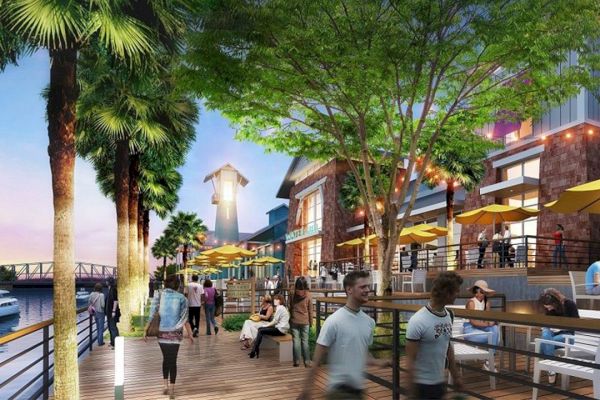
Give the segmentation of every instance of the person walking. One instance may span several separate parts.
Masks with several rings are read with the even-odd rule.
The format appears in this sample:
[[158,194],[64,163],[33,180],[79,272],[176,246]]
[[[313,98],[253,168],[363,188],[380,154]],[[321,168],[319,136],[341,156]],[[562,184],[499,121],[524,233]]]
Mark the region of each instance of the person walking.
[[320,287],[321,289],[325,289],[326,287],[326,282],[328,273],[326,268],[325,265],[321,265],[320,268]]
[[215,317],[216,301],[216,288],[214,288],[211,280],[207,278],[204,282],[204,299],[205,314],[206,324],[206,334],[211,336],[211,323],[214,330],[215,335],[218,333],[219,329],[216,323]]
[[554,243],[555,247],[554,248],[552,257],[553,263],[553,268],[562,268],[563,266],[567,267],[567,261],[565,253],[564,238],[564,228],[561,224],[557,224],[557,228],[553,235]]
[[511,246],[511,234],[510,230],[509,225],[505,224],[503,230],[501,251],[502,251],[500,260],[501,268],[505,268],[506,264],[510,264],[509,253],[509,249]]
[[105,297],[102,291],[103,287],[101,283],[95,283],[94,290],[91,294],[88,300],[88,310],[92,311],[96,323],[97,329],[97,342],[98,346],[104,346],[104,338],[105,308]]
[[[175,399],[175,386],[177,374],[177,358],[180,344],[183,339],[183,328],[185,327],[190,343],[194,344],[193,333],[188,318],[188,301],[184,295],[178,292],[179,286],[179,281],[177,275],[169,275],[165,281],[165,288],[160,295],[153,299],[150,312],[150,315],[154,317],[157,308],[160,318],[158,342],[163,356],[162,370],[163,374],[164,384],[163,395],[169,395],[171,399]],[[144,341],[147,341],[147,329],[151,319],[146,326],[144,330]]]
[[308,371],[299,400],[305,400],[311,398],[317,371],[322,361],[327,356],[329,369],[326,399],[358,400],[364,398],[364,373],[366,365],[381,367],[387,367],[391,366],[390,360],[376,359],[369,353],[368,348],[373,342],[373,332],[376,322],[361,310],[361,306],[367,302],[371,286],[370,276],[367,271],[352,271],[344,277],[343,284],[346,295],[346,304],[326,319],[318,337],[313,359],[313,365]]
[[479,233],[477,241],[478,245],[479,255],[477,263],[477,268],[482,270],[483,266],[483,262],[485,254],[486,249],[489,243],[488,239],[487,238],[487,231],[485,228]]
[[311,366],[311,360],[308,340],[310,327],[311,327],[313,318],[312,311],[312,298],[305,277],[298,277],[294,286],[294,292],[290,303],[291,323],[291,331],[293,338],[293,366],[298,368],[301,354],[304,364],[307,368]]
[[459,275],[452,271],[441,272],[434,281],[431,290],[431,298],[429,304],[417,311],[409,320],[406,335],[406,373],[411,395],[416,399],[443,399],[446,393],[446,377],[444,372],[446,363],[454,381],[455,391],[460,392],[464,385],[456,367],[453,348],[450,342],[452,334],[453,314],[446,306],[454,303],[463,281]]
[[[470,336],[465,336],[465,340],[477,343],[488,343],[488,335],[484,333],[492,332],[492,344],[497,346],[499,343],[499,328],[495,321],[491,321],[470,319],[463,324],[464,334],[470,334]],[[485,280],[477,280],[469,290],[474,296],[466,302],[466,309],[470,310],[487,311],[491,311],[491,303],[488,299],[488,295],[493,295],[496,291],[490,288]],[[483,364],[483,369],[489,371],[491,367],[487,361]],[[491,352],[495,353],[494,348]],[[482,333],[479,335],[476,333]]]
[[193,336],[196,337],[198,336],[199,325],[200,321],[201,299],[204,292],[203,287],[198,282],[198,275],[193,275],[192,280],[184,290],[184,291],[187,296],[189,307],[188,313],[189,317],[189,322],[193,332]]
[[[541,294],[539,301],[544,308],[546,316],[558,316],[574,318],[579,318],[578,308],[575,302],[567,298],[559,291],[553,288],[548,288]],[[543,327],[541,333],[541,338],[550,341],[566,343],[567,335],[574,335],[574,330],[561,330]],[[549,343],[541,343],[540,350],[541,354],[553,357],[556,346]],[[548,380],[550,384],[554,384],[556,380],[556,373],[548,372]]]
[[120,310],[118,300],[117,289],[115,280],[113,277],[109,277],[106,282],[108,289],[104,308],[106,316],[110,339],[110,348],[114,350],[115,342],[115,338],[119,336],[119,332],[117,324],[120,318]]
[[258,329],[257,335],[253,343],[251,352],[249,354],[250,358],[259,357],[260,347],[264,335],[278,336],[282,336],[286,334],[290,328],[289,323],[290,316],[288,311],[284,304],[285,300],[281,294],[277,294],[273,296],[273,301],[275,308],[275,313],[271,322],[270,322],[265,326]]

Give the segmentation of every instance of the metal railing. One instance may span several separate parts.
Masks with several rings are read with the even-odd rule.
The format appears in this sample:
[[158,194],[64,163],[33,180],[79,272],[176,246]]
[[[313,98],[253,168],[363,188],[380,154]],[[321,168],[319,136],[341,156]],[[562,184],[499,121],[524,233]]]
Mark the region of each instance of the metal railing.
[[[391,314],[391,322],[380,323],[376,321],[379,333],[374,336],[374,343],[370,351],[391,353],[392,365],[392,379],[386,379],[378,375],[367,373],[366,378],[391,390],[393,400],[399,399],[401,394],[407,395],[409,388],[400,384],[400,373],[407,370],[402,367],[400,362],[404,352],[404,342],[400,339],[406,332],[406,321],[403,317],[404,314],[412,314],[420,309],[423,305],[407,304],[401,304],[384,299],[375,298],[362,306],[363,310],[377,310],[377,314],[386,313]],[[553,317],[542,315],[520,314],[497,311],[482,311],[459,309],[453,309],[454,315],[459,318],[489,321],[512,327],[548,327],[560,329],[588,332],[595,334],[600,334],[600,326],[597,321],[562,317]],[[548,392],[562,395],[569,398],[588,399],[594,399],[575,392],[561,389],[541,383],[535,383],[526,375],[517,371],[514,363],[509,363],[509,369],[503,370],[501,365],[497,372],[488,371],[466,363],[461,363],[461,368],[488,376],[492,376],[501,381],[505,381],[532,388],[542,389]],[[594,369],[600,369],[600,364],[591,361],[553,356],[548,356],[524,349],[520,349],[516,346],[496,345],[470,342],[464,339],[452,338],[453,342],[462,343],[487,349],[491,348],[502,353],[501,358],[506,352],[511,358],[520,355],[537,359],[553,360]],[[327,298],[317,298],[316,321],[316,329],[318,334],[332,307],[338,308],[345,304],[345,299]],[[481,393],[481,387],[477,391],[469,389],[470,384],[466,382],[466,389],[461,392],[478,399],[492,400]],[[556,342],[556,346],[560,346],[560,342]],[[580,391],[581,385],[576,388]],[[453,389],[453,385],[448,386]]]
[[[564,239],[562,245],[556,244],[554,238],[534,235],[527,235],[511,238],[509,243],[502,241],[488,241],[485,247],[476,242],[465,242],[448,246],[435,246],[427,244],[406,246],[404,250],[395,253],[392,268],[393,274],[414,269],[443,270],[450,268],[461,269],[494,268],[523,268],[559,271],[576,270],[584,270],[592,263],[600,259],[600,242],[574,239]],[[321,262],[319,266],[323,266],[330,272],[336,269],[341,275],[355,269],[370,269],[377,264],[377,256],[372,257],[353,257]]]
[[[20,339],[29,338],[36,341],[32,344],[27,343],[25,349],[18,349],[15,354],[0,362],[0,371],[11,371],[12,374],[0,382],[0,390],[3,399],[13,400],[27,392],[28,399],[48,399],[50,394],[50,388],[54,381],[53,370],[54,365],[53,358],[54,348],[53,319],[49,319],[24,328],[4,336],[0,337],[0,346],[15,342]],[[89,315],[86,307],[77,310],[78,323],[77,344],[79,358],[87,352],[93,350],[93,344],[98,335],[97,326],[94,322],[94,317]],[[20,385],[20,381],[29,378],[24,376],[28,373],[34,376]],[[41,373],[33,371],[41,366]],[[21,367],[20,363],[25,365]]]
[[[5,274],[13,276],[15,280],[53,280],[54,263],[50,261],[48,262],[40,262],[0,265],[0,270],[4,270]],[[116,278],[117,268],[112,266],[83,262],[77,262],[73,271],[76,279],[102,280],[112,276]]]

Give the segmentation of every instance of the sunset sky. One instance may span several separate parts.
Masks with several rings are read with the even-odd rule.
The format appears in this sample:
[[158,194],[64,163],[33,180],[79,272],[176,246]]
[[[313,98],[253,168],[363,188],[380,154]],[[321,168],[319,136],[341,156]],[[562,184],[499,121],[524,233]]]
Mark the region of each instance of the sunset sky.
[[[46,52],[40,52],[21,60],[18,67],[10,66],[0,76],[0,264],[23,262],[48,261],[52,260],[52,204],[50,171],[47,151],[48,141],[44,102],[39,94],[49,81],[49,59]],[[265,212],[286,201],[274,198],[291,160],[289,156],[278,154],[265,154],[262,148],[252,143],[234,141],[234,131],[219,113],[201,110],[200,120],[196,126],[197,138],[184,166],[180,170],[184,179],[178,210],[195,212],[213,230],[216,208],[209,203],[213,185],[203,183],[204,175],[229,162],[248,178],[250,183],[240,190],[238,198],[239,227],[241,232],[253,232],[268,224]],[[75,214],[76,260],[115,265],[116,223],[114,205],[100,193],[95,182],[95,172],[89,163],[78,158],[75,176]],[[167,222],[151,216],[151,242],[160,235]],[[159,263],[152,259],[151,265]]]

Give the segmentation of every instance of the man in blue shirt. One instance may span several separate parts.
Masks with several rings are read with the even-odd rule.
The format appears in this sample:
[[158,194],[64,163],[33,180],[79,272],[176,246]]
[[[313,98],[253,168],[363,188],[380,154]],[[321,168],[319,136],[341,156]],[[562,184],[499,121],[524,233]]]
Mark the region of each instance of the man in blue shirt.
[[586,294],[591,295],[600,295],[600,261],[597,261],[590,265],[590,266],[587,270],[585,280],[585,284],[586,284],[585,288]]

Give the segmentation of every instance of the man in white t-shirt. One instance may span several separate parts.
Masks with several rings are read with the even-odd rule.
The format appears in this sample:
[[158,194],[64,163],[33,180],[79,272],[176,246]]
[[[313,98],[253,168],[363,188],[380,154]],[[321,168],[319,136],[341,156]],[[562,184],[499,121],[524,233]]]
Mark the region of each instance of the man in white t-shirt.
[[440,273],[433,283],[431,291],[431,299],[428,305],[416,312],[409,320],[406,335],[406,356],[407,362],[406,373],[410,386],[410,393],[414,399],[443,399],[446,393],[446,381],[445,373],[446,360],[448,363],[448,368],[453,378],[456,391],[461,391],[463,385],[455,364],[453,347],[450,343],[452,333],[453,315],[446,309],[446,305],[453,304],[459,292],[462,279],[456,272],[449,271]]
[[376,322],[361,310],[361,305],[367,302],[371,284],[369,273],[365,271],[353,271],[345,276],[343,284],[347,295],[346,305],[339,309],[326,319],[318,338],[313,360],[313,366],[309,371],[303,391],[297,399],[310,399],[317,370],[324,357],[328,355],[329,376],[326,399],[340,399],[351,400],[364,398],[364,372],[366,364],[381,367],[391,367],[390,360],[380,360],[373,358],[368,351],[368,347],[373,341],[373,332]]
[[204,293],[203,286],[198,283],[198,275],[193,275],[192,280],[185,289],[186,294],[188,299],[189,308],[188,319],[193,331],[193,336],[196,337],[198,336],[198,331],[200,319],[201,302],[201,298]]

